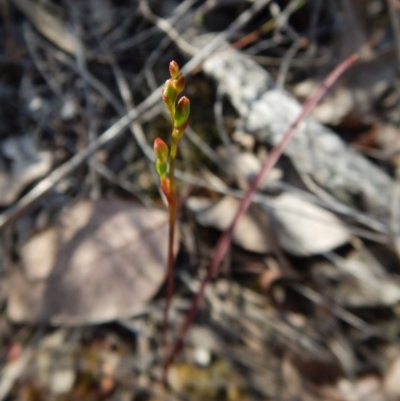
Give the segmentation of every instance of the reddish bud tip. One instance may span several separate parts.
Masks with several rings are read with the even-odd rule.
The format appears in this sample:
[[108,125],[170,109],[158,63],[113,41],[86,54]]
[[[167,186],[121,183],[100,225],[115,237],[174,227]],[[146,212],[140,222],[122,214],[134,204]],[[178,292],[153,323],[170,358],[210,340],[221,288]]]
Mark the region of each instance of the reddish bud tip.
[[169,152],[167,144],[160,138],[156,138],[154,142],[154,152],[157,158],[158,159],[162,162],[164,163],[167,161]]
[[170,75],[173,79],[176,79],[179,73],[179,66],[177,62],[175,61],[171,61],[169,65],[169,69]]

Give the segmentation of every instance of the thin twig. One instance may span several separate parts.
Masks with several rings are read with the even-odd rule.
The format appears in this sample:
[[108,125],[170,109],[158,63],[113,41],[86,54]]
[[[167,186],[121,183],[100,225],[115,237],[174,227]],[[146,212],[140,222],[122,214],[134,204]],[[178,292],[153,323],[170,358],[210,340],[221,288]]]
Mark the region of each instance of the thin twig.
[[285,86],[286,78],[290,68],[293,59],[300,49],[302,44],[302,40],[300,37],[298,40],[294,41],[285,55],[280,66],[278,75],[277,80],[277,88],[284,90]]
[[142,13],[148,20],[156,25],[160,30],[164,31],[179,48],[184,52],[188,54],[193,55],[199,50],[183,39],[181,34],[174,28],[168,20],[162,18],[155,15],[151,10],[146,0],[139,0],[139,6]]
[[223,144],[229,153],[231,150],[232,144],[224,125],[223,112],[223,101],[225,90],[222,84],[219,84],[217,90],[216,97],[214,105],[214,113],[216,124],[217,129]]
[[143,205],[147,207],[151,207],[153,203],[149,197],[141,192],[140,190],[128,180],[120,177],[116,174],[104,164],[96,160],[91,160],[90,163],[93,168],[96,169],[97,173],[101,175],[109,181],[129,192],[135,196]]
[[[87,70],[87,66],[83,44],[81,38],[81,32],[82,28],[79,20],[78,13],[75,6],[71,3],[70,7],[74,22],[74,28],[72,33],[71,31],[71,36],[74,47],[75,54],[75,58],[78,70],[83,82],[83,91],[87,113],[87,142],[90,143],[94,141],[97,136],[95,124],[96,119],[95,116],[95,111],[91,99],[91,89],[87,77],[90,75]],[[91,162],[96,160],[95,154],[92,154],[88,162],[91,188],[90,192],[92,200],[97,200],[100,196],[100,181],[97,173]]]
[[206,156],[213,162],[223,171],[227,173],[228,171],[226,165],[222,163],[218,156],[212,148],[193,130],[189,124],[186,130],[185,137],[191,142]]

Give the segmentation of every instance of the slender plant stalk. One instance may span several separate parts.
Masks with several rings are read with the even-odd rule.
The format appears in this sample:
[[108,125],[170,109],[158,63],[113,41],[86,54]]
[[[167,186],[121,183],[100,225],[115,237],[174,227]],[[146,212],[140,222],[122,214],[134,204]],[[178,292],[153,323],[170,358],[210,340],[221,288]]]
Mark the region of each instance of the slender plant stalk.
[[175,162],[177,154],[178,144],[179,138],[183,135],[188,123],[188,119],[190,111],[190,100],[184,96],[177,101],[177,97],[183,90],[185,86],[185,79],[176,62],[172,61],[169,66],[169,70],[171,78],[167,80],[164,86],[162,94],[162,99],[168,110],[171,118],[172,128],[170,149],[161,138],[156,138],[154,145],[154,152],[157,159],[156,164],[156,168],[160,178],[161,189],[167,199],[169,212],[169,227],[168,246],[167,269],[167,291],[162,328],[161,351],[163,354],[167,351],[168,319],[169,311],[174,289],[174,243],[177,208],[177,199],[175,179]]
[[168,315],[171,301],[173,296],[174,290],[174,243],[177,207],[177,201],[175,179],[175,161],[177,150],[177,145],[178,139],[172,138],[169,167],[169,176],[171,200],[169,203],[169,227],[168,250],[167,287],[166,304],[165,304],[163,321],[161,349],[166,350],[168,341],[167,337],[168,329]]
[[307,101],[303,107],[301,113],[287,131],[280,142],[271,152],[269,156],[262,166],[260,171],[254,179],[245,194],[241,202],[233,220],[229,227],[220,237],[215,248],[206,276],[203,280],[199,289],[192,302],[191,307],[179,331],[178,336],[164,365],[163,370],[163,376],[165,380],[170,366],[181,349],[184,339],[197,313],[199,306],[203,299],[206,286],[218,271],[219,266],[229,247],[235,227],[240,219],[247,210],[251,203],[252,197],[256,191],[259,185],[274,166],[279,159],[288,143],[290,142],[297,128],[301,122],[305,120],[330,87],[334,84],[341,74],[346,70],[358,59],[358,55],[354,54],[348,58],[332,71],[317,90]]

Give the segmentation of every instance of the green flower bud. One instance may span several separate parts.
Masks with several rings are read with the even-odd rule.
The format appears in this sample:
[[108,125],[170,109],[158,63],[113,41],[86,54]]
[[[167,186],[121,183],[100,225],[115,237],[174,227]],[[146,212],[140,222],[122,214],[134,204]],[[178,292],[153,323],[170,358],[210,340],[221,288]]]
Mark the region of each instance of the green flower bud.
[[166,81],[166,82],[163,89],[162,96],[163,101],[167,107],[170,111],[174,110],[175,104],[178,94],[179,93],[175,87],[174,80],[170,79]]
[[162,162],[166,162],[168,158],[169,150],[167,144],[160,138],[156,138],[154,142],[154,152],[157,158],[158,159]]
[[163,179],[166,177],[167,171],[167,162],[164,162],[157,158],[156,167],[157,172],[162,179]]
[[176,106],[174,117],[174,128],[178,129],[186,123],[187,123],[188,118],[190,113],[190,100],[185,96],[178,101],[178,102]]

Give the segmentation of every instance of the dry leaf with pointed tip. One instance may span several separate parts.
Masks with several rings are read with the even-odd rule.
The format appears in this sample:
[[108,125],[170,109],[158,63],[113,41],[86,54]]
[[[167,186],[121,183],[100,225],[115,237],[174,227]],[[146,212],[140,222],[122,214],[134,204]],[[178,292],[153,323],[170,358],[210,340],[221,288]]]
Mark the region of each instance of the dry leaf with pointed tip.
[[296,196],[289,193],[284,193],[271,201],[273,208],[267,207],[274,218],[271,220],[275,223],[274,228],[278,241],[284,250],[291,254],[298,256],[307,256],[326,252],[331,250],[348,242],[350,238],[350,234],[343,223],[331,212]]
[[[241,152],[233,148],[229,152],[224,148],[218,149],[218,153],[224,164],[226,165],[228,170],[235,179],[240,189],[247,190],[250,184],[261,169],[262,163],[260,159],[252,152]],[[264,190],[273,187],[275,181],[282,178],[283,172],[277,168],[273,168],[270,173],[262,181],[259,186],[259,190]]]
[[[268,215],[256,205],[251,205],[249,209],[240,219],[234,231],[233,238],[233,242],[245,249],[252,252],[263,253],[269,253],[272,249],[272,238],[269,231]],[[203,226],[214,227],[222,231],[226,230],[232,222],[241,201],[228,195],[217,202],[204,198],[190,197],[187,201],[187,207],[195,213],[197,221]]]
[[[73,55],[75,51],[74,41],[78,41],[78,38],[74,38],[68,28],[66,23],[62,20],[61,15],[62,9],[56,6],[52,3],[47,2],[47,7],[42,4],[32,0],[14,0],[14,4],[30,21],[35,28],[46,38],[61,49]],[[50,11],[50,7],[54,11],[59,11],[58,15]]]
[[324,294],[338,304],[343,306],[356,308],[365,307],[390,306],[398,304],[400,300],[400,289],[399,282],[393,275],[389,275],[388,272],[381,268],[369,257],[367,253],[357,250],[353,250],[343,258],[336,255],[333,260],[335,264],[334,268],[329,268],[329,264],[324,267],[324,264],[320,265],[319,269],[314,271],[322,278],[328,274],[335,282],[334,286],[324,286]]
[[[21,247],[21,263],[11,272],[8,300],[8,316],[15,322],[50,322],[54,324],[72,325],[104,322],[128,316],[140,311],[158,290],[165,278],[166,268],[168,233],[168,212],[157,209],[147,209],[137,204],[114,200],[103,200],[98,202],[82,201],[62,213],[58,224],[35,236]],[[174,247],[176,252],[178,248],[178,237]]]

